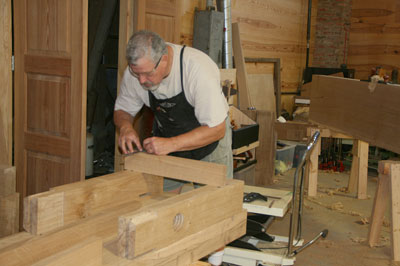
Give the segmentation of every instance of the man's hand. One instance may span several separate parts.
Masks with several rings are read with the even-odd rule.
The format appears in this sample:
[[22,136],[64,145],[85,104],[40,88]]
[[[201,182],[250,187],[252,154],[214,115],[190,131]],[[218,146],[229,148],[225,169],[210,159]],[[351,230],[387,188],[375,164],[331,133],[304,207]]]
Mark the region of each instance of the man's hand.
[[143,141],[143,145],[146,152],[158,155],[166,155],[172,152],[176,151],[176,146],[174,142],[174,138],[153,137],[149,137],[151,138],[148,138]]
[[126,154],[134,152],[134,144],[141,152],[143,149],[141,145],[140,140],[135,130],[131,127],[122,127],[120,130],[119,142],[119,146],[123,154]]

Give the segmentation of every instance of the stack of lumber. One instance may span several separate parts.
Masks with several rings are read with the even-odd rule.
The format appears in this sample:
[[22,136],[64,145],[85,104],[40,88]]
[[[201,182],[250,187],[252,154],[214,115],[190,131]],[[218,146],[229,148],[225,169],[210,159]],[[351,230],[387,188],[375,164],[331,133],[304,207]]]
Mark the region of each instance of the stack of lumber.
[[16,182],[15,167],[0,165],[0,237],[4,237],[18,232],[19,222],[19,193],[16,193]]
[[[26,231],[0,240],[0,265],[165,265],[191,265],[201,258],[245,234],[247,212],[242,208],[243,182],[236,180],[226,180],[225,166],[221,165],[167,156],[160,156],[138,153],[125,158],[125,171],[53,188],[49,191],[27,197],[24,201],[24,227]],[[209,180],[215,185],[206,185],[194,190],[178,195],[167,194],[162,191],[163,178],[158,175],[163,168],[163,176],[183,179],[207,184]]]

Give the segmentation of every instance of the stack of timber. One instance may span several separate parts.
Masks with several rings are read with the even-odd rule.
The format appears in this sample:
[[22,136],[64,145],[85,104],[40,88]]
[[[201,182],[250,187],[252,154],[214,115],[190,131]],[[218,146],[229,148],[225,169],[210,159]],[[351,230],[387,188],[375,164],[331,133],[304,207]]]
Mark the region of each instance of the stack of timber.
[[381,147],[396,153],[400,153],[400,140],[399,136],[400,128],[400,123],[398,123],[400,115],[400,87],[395,85],[381,84],[377,84],[375,88],[369,88],[369,83],[351,79],[317,75],[313,77],[311,94],[310,117],[310,121],[325,126],[334,130],[351,136],[357,139],[367,142],[371,145]]
[[19,193],[16,193],[16,182],[15,167],[4,166],[0,165],[0,237],[4,237],[18,232],[19,224]]
[[[226,166],[167,156],[158,156],[142,153],[138,153],[124,158],[124,171],[80,182],[65,185],[53,188],[49,191],[29,196],[24,201],[24,227],[26,231],[0,240],[0,265],[166,265],[196,265],[196,261],[245,234],[247,212],[242,208],[243,182],[238,180],[226,180]],[[162,191],[163,178],[159,175],[206,184],[200,188],[178,195],[171,195]]]

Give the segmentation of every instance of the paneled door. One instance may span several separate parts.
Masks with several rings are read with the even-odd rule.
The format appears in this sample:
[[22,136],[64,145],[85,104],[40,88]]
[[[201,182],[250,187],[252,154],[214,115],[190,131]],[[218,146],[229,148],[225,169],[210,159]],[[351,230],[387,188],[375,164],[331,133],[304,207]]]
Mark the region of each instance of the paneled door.
[[15,163],[17,174],[17,189],[21,197],[45,191],[52,187],[84,179],[85,154],[86,146],[86,100],[87,66],[87,24],[88,0],[14,0],[15,80]]

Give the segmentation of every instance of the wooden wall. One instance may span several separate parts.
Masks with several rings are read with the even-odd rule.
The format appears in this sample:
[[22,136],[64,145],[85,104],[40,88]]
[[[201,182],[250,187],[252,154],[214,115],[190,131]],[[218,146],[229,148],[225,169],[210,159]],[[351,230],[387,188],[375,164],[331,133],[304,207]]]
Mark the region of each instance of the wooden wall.
[[400,68],[400,2],[397,0],[385,0],[381,1],[367,0],[353,0],[351,28],[350,33],[350,41],[348,57],[348,68],[356,68],[355,76],[359,79],[367,79],[370,73],[371,67],[381,66],[388,71],[389,76],[393,68]]
[[[261,1],[243,0],[232,0],[231,3],[232,22],[238,22],[240,26],[242,44],[245,57],[266,58],[280,58],[281,62],[281,92],[296,92],[301,81],[302,77],[302,73],[305,66],[308,0],[265,0]],[[206,0],[200,1],[183,1],[182,18],[181,42],[190,45],[192,40],[194,8],[204,9]],[[293,108],[293,95],[283,95],[282,100],[282,107],[291,112]],[[316,12],[317,0],[313,0],[313,20],[315,20]],[[272,74],[273,68],[265,67],[264,71],[269,69]],[[311,64],[312,56],[309,60]]]

